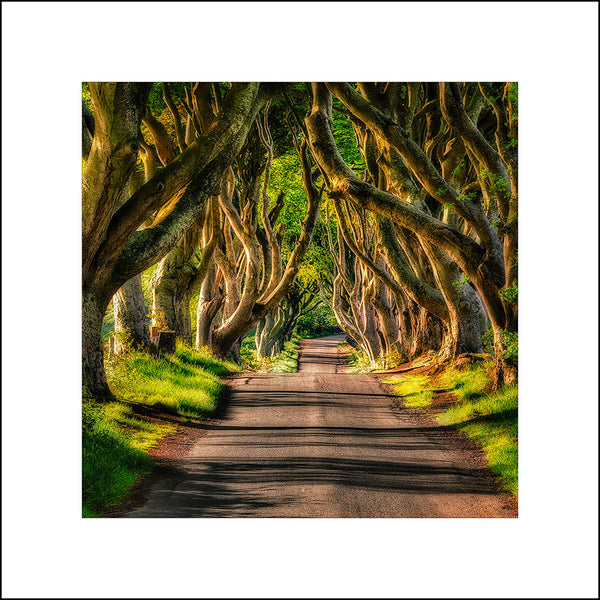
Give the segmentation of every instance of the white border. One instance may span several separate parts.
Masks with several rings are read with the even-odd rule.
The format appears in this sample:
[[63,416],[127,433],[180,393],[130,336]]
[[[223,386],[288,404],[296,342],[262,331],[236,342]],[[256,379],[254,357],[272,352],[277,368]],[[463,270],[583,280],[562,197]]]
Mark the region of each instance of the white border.
[[[2,3],[3,281],[3,597],[593,597],[597,595],[597,134],[598,8],[596,3],[234,3],[24,3]],[[80,252],[79,89],[81,80],[516,80],[520,82],[521,269],[521,492],[519,520],[80,520],[79,515],[79,404]]]

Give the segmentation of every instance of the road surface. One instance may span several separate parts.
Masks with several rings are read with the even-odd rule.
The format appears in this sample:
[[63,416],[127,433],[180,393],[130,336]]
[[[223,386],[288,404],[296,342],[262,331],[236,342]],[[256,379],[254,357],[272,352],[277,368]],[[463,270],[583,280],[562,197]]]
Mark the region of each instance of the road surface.
[[240,374],[230,381],[231,389],[224,418],[214,423],[180,462],[175,475],[154,483],[145,504],[124,517],[310,517],[375,518],[516,517],[516,510],[509,497],[500,491],[487,470],[451,439],[460,435],[443,430],[432,423],[428,426],[401,407],[373,376],[337,373],[337,345],[344,336],[333,336],[303,342],[298,374]]

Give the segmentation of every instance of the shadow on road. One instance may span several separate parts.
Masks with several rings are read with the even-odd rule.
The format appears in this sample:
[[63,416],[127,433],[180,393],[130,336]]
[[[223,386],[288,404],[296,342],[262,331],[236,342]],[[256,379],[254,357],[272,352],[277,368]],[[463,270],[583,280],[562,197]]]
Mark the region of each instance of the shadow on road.
[[[339,458],[314,458],[250,459],[238,457],[213,461],[205,459],[189,466],[179,480],[173,480],[164,493],[170,496],[170,507],[169,514],[154,515],[150,513],[143,516],[190,517],[205,517],[252,516],[260,509],[285,505],[287,509],[293,509],[294,493],[285,494],[285,489],[295,486],[337,485],[348,491],[352,488],[415,494],[491,494],[497,490],[482,470],[464,469],[440,465],[420,465],[400,462]],[[276,489],[272,502],[264,492],[265,487]],[[258,489],[256,494],[252,493],[253,488]],[[194,475],[195,466],[198,472]]]

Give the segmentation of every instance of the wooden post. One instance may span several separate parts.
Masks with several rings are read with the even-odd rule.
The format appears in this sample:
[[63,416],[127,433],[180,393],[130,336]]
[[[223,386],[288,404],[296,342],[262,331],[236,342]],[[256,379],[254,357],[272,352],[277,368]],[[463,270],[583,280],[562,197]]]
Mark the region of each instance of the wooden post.
[[176,348],[176,333],[173,331],[159,331],[158,334],[157,345],[158,349],[170,353],[174,353]]
[[159,327],[157,326],[151,326],[150,329],[150,340],[152,344],[157,345],[158,343],[159,331]]

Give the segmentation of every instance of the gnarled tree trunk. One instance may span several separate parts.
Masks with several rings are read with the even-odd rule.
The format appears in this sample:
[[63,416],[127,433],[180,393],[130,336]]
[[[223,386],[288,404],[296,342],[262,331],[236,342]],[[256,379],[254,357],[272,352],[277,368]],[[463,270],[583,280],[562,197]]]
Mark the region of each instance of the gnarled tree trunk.
[[82,380],[85,392],[100,402],[114,398],[107,381],[104,366],[104,359],[103,344],[101,334],[103,320],[108,300],[96,290],[84,288],[82,299]]
[[150,346],[150,334],[146,309],[142,287],[141,274],[138,274],[122,286],[113,297],[113,303],[115,330],[115,354],[121,354],[128,344],[142,348]]

